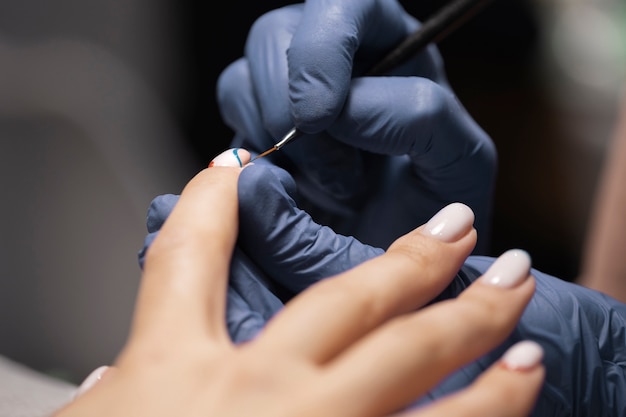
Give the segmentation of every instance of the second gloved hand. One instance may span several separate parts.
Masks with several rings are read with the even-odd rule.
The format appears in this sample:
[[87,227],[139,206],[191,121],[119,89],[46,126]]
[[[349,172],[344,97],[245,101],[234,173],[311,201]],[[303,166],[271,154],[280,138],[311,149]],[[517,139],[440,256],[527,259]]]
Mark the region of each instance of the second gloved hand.
[[[359,0],[310,1],[304,4],[285,7],[269,13],[257,20],[249,34],[244,57],[227,68],[218,82],[218,99],[224,120],[237,133],[232,146],[241,146],[258,153],[268,149],[294,125],[307,135],[262,160],[283,167],[294,176],[301,199],[298,203],[319,222],[331,226],[336,232],[354,236],[366,243],[385,248],[398,237],[423,223],[442,207],[454,201],[460,201],[471,207],[476,215],[476,227],[479,232],[478,253],[486,247],[496,161],[493,143],[462,106],[447,83],[439,53],[433,45],[387,76],[375,77],[358,76],[421,24],[406,13],[397,1]],[[380,218],[386,219],[382,228]]]

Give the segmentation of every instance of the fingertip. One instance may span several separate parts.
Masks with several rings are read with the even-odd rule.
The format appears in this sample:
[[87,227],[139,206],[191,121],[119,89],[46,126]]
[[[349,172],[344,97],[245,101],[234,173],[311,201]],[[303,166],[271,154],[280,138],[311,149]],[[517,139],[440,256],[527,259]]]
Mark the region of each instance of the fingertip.
[[525,340],[517,343],[508,349],[502,357],[500,363],[506,369],[514,371],[528,371],[535,368],[541,364],[544,354],[543,348],[536,342],[529,340]]
[[452,415],[458,413],[458,410],[466,410],[472,415],[497,415],[526,416],[531,413],[535,404],[545,378],[545,368],[542,363],[543,355],[543,349],[535,342],[526,340],[517,343],[508,349],[501,359],[483,373],[469,388],[451,396],[432,407],[424,417],[438,415]]
[[75,393],[74,398],[77,398],[94,387],[99,381],[101,381],[104,376],[111,368],[108,366],[101,366],[90,373],[84,381],[80,385]]
[[473,227],[475,216],[471,208],[464,204],[459,202],[449,204],[443,208],[430,219],[424,226],[421,231],[422,234],[444,242],[455,242],[468,233]]
[[[256,202],[258,207],[259,199],[265,199],[266,196],[271,196],[272,200],[276,198],[277,193],[281,195],[287,194],[291,196],[296,193],[296,183],[292,176],[285,170],[277,166],[259,164],[259,168],[249,170],[245,169],[240,176],[238,187],[241,204],[245,204],[244,201],[252,200]],[[254,163],[249,163],[243,168],[256,166]]]
[[496,260],[483,275],[479,280],[481,283],[492,286],[504,288],[512,288],[520,284],[530,276],[531,262],[530,256],[526,251],[519,249],[512,249],[505,252],[499,257]]
[[240,148],[232,148],[223,152],[215,157],[208,165],[209,168],[214,167],[222,166],[229,167],[237,167],[242,168],[249,163],[251,159],[251,155],[246,149]]

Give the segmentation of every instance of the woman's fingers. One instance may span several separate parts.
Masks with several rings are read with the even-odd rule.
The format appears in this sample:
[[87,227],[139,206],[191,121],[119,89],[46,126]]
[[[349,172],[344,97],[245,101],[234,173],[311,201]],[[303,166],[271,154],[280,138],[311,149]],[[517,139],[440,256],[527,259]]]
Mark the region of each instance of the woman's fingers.
[[[434,304],[418,312],[397,318],[366,336],[347,349],[334,361],[328,364],[328,388],[331,392],[339,386],[350,387],[333,403],[340,407],[351,411],[345,415],[375,415],[396,410],[407,405],[425,393],[452,372],[494,348],[508,336],[518,321],[534,291],[534,279],[529,275],[530,259],[524,251],[514,250],[502,255],[483,276],[456,299]],[[357,402],[352,401],[357,397],[362,399]]]
[[434,417],[447,416],[470,417],[498,416],[503,417],[524,417],[530,414],[535,403],[545,375],[545,370],[541,363],[543,355],[543,350],[537,343],[529,341],[522,341],[511,347],[504,355],[500,361],[493,365],[484,373],[468,388],[441,400],[420,410],[416,410],[400,414],[393,417]]
[[272,344],[275,349],[306,357],[318,363],[325,363],[355,341],[385,321],[399,314],[414,310],[430,301],[448,285],[474,246],[476,235],[472,225],[474,217],[472,211],[464,204],[456,203],[444,208],[425,225],[395,242],[386,253],[334,278],[322,281],[288,304],[284,314],[279,314],[269,324],[259,342]]
[[231,149],[216,157],[211,163],[212,168],[202,171],[188,183],[174,209],[165,222],[158,236],[147,252],[142,283],[140,290],[132,336],[140,336],[159,343],[177,341],[181,336],[206,337],[207,334],[228,341],[224,315],[229,264],[237,235],[238,225],[237,182],[241,166],[249,162],[250,154],[243,149]]

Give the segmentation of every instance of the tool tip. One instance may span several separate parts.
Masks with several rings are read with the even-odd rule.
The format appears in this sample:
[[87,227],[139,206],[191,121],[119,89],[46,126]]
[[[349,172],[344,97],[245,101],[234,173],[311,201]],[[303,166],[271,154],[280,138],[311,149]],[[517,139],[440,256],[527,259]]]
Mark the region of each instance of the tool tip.
[[279,148],[275,147],[273,147],[267,150],[253,158],[252,159],[250,162],[252,162],[265,156],[273,152]]

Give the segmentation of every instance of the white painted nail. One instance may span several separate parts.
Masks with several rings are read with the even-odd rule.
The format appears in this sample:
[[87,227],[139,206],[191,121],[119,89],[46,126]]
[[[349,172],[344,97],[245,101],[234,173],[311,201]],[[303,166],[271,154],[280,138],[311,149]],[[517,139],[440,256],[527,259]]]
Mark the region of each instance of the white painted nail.
[[454,242],[463,236],[473,227],[474,217],[473,211],[467,206],[461,203],[451,203],[442,209],[430,219],[422,230],[423,234],[445,242]]
[[78,388],[75,394],[75,398],[83,394],[94,386],[98,382],[100,381],[105,373],[109,368],[108,366],[101,366],[90,373],[87,377],[81,384]]
[[509,348],[502,357],[501,360],[502,365],[508,369],[513,370],[529,370],[540,364],[543,358],[544,353],[542,347],[537,343],[533,341],[521,341]]
[[490,285],[506,288],[514,287],[523,281],[529,276],[531,264],[531,258],[527,252],[519,249],[512,249],[501,255],[491,266],[480,279],[481,282]]
[[209,163],[209,167],[219,166],[242,167],[247,164],[250,160],[250,155],[248,151],[241,148],[233,148],[225,151],[218,155]]

